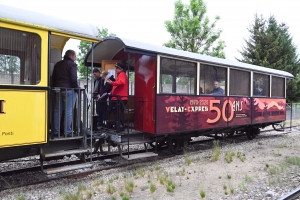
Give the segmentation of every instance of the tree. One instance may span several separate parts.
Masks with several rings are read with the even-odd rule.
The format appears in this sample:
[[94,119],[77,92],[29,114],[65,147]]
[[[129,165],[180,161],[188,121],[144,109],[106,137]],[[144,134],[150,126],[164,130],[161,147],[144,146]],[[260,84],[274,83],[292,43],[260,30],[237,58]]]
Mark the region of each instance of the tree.
[[[91,48],[92,46],[92,42],[80,41],[80,43],[78,47],[80,51],[78,54],[78,59],[77,59],[79,63],[78,70],[80,79],[81,78],[87,78],[91,73],[91,68],[84,66],[84,59],[86,55]],[[98,34],[98,35],[101,39],[102,38],[110,36],[117,36],[113,33],[108,33],[108,29],[106,28],[99,29],[97,26]]]
[[[14,84],[14,79],[16,74],[20,74],[20,60],[19,58],[15,56],[7,55],[0,54],[0,74],[2,74],[3,78],[2,83],[9,83],[7,82],[3,81],[7,79],[4,78],[6,74],[10,76],[10,84]],[[5,77],[8,78],[8,76]]]
[[190,0],[190,5],[185,5],[179,0],[175,4],[175,13],[173,21],[165,21],[165,26],[167,30],[171,35],[171,39],[167,43],[163,44],[164,46],[191,52],[208,55],[216,57],[225,58],[224,47],[225,49],[225,42],[219,39],[222,31],[215,28],[217,21],[221,18],[218,16],[216,16],[213,23],[210,24],[210,21],[206,14],[207,11],[206,6],[203,0]]
[[300,60],[299,60],[296,47],[293,43],[292,38],[288,30],[290,28],[284,23],[278,24],[274,16],[270,16],[268,20],[263,19],[263,17],[255,15],[254,24],[248,29],[250,33],[250,37],[247,41],[245,38],[246,46],[242,47],[242,51],[238,51],[242,54],[242,59],[237,59],[238,61],[256,65],[258,65],[275,69],[282,70],[292,73],[295,77],[295,81],[291,82],[289,81],[287,85],[287,97],[288,101],[300,101],[300,82],[299,78],[300,66]]

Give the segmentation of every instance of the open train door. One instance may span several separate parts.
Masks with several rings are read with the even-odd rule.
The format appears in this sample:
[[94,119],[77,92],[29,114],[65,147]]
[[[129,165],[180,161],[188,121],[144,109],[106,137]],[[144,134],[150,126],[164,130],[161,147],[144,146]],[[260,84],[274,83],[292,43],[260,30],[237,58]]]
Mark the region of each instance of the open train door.
[[116,64],[117,63],[122,61],[118,60],[103,60],[101,64],[102,68],[101,66],[102,71],[108,71],[109,75],[108,73],[108,78],[111,75],[113,75],[115,79],[117,76],[115,68]]

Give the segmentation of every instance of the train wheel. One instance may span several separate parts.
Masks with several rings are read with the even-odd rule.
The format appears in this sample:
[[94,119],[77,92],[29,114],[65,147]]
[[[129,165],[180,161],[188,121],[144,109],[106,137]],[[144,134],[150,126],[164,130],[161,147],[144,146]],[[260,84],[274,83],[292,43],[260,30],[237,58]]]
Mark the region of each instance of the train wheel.
[[157,148],[159,149],[167,145],[166,141],[163,141],[159,142],[155,143],[157,142],[149,142],[148,144],[153,148],[155,148],[157,144]]
[[254,128],[253,131],[254,135],[256,136],[260,134],[260,129],[258,128]]
[[256,136],[255,133],[255,129],[250,128],[250,130],[249,128],[246,132],[247,137],[249,140],[253,140]]
[[180,138],[175,138],[169,137],[167,142],[169,150],[173,153],[177,155],[181,155],[183,152],[183,140],[179,139]]

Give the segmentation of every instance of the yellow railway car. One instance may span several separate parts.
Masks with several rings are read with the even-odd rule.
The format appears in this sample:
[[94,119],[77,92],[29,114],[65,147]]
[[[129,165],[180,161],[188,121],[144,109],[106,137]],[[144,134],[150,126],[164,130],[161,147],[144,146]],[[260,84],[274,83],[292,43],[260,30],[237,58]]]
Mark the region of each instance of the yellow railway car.
[[48,145],[50,137],[51,109],[51,95],[50,78],[54,64],[62,59],[62,51],[69,39],[76,39],[95,43],[99,41],[97,28],[91,24],[76,22],[47,15],[4,5],[1,5],[0,22],[0,161],[15,158],[42,153],[38,151],[43,151],[40,147]]

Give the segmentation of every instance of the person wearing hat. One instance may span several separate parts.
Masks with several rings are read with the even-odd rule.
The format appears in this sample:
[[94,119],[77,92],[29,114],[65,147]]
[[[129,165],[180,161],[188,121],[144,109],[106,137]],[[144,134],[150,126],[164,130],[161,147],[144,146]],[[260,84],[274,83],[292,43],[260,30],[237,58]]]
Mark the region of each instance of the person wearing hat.
[[[122,63],[116,63],[115,68],[116,66],[116,69],[117,77],[115,81],[113,81],[109,79],[105,82],[112,85],[113,87],[111,93],[110,91],[112,105],[113,111],[115,117],[115,121],[117,130],[117,132],[125,130],[124,129],[124,108],[127,103],[128,99],[128,78],[125,72],[126,67],[127,66]],[[124,105],[120,104],[119,105],[118,107],[118,100],[121,100],[123,104]]]

